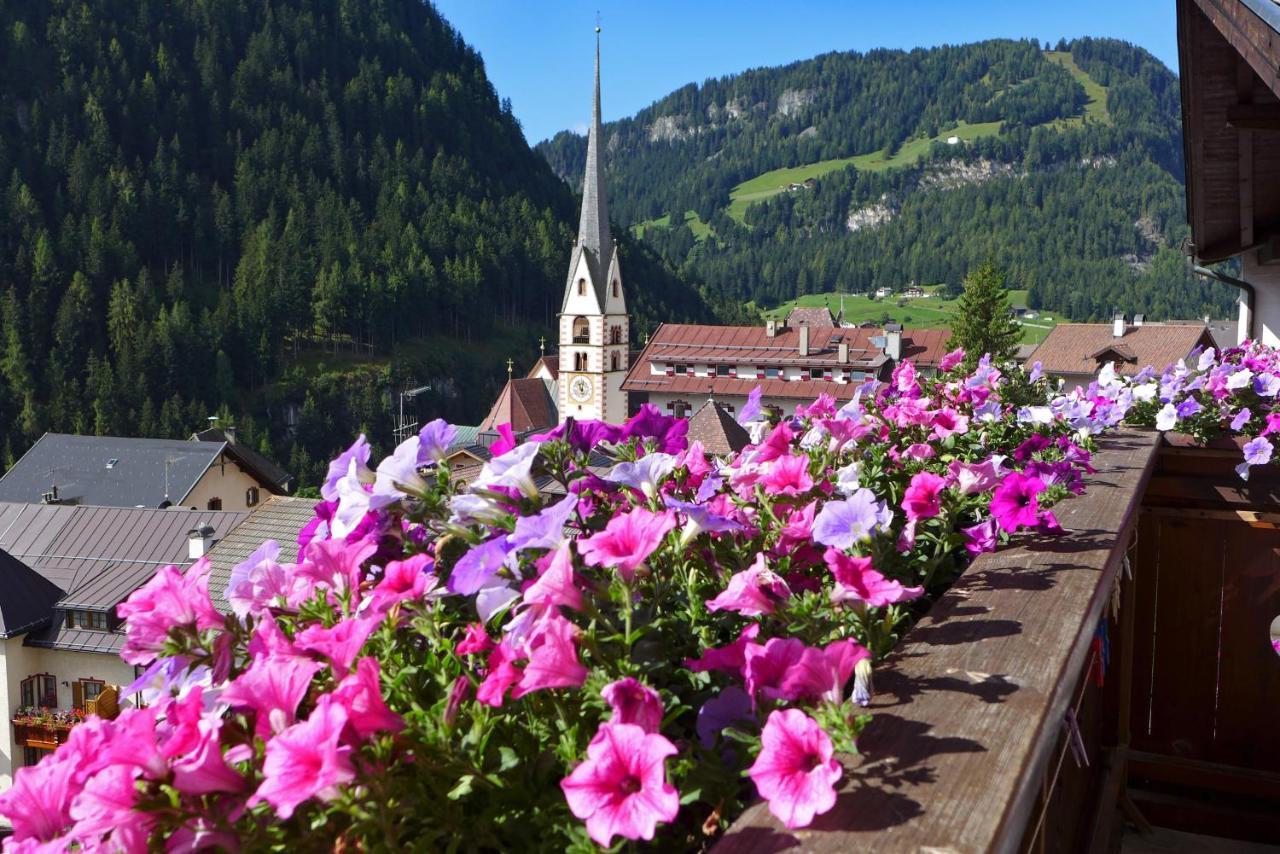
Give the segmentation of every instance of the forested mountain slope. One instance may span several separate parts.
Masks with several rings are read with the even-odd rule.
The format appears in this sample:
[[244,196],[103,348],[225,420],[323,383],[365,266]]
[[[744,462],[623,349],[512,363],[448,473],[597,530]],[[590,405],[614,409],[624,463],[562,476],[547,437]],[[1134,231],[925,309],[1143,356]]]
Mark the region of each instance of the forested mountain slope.
[[[389,440],[391,392],[407,379],[434,383],[426,410],[473,423],[482,416],[505,375],[505,356],[531,363],[539,334],[553,330],[576,220],[575,197],[527,145],[516,122],[487,79],[480,57],[422,0],[297,0],[136,3],[0,0],[0,444],[10,460],[45,430],[181,436],[205,425],[205,416],[220,408],[240,420],[241,432],[290,462],[303,480],[358,428]],[[662,318],[707,318],[706,305],[644,249],[623,246],[629,279],[646,285],[634,300],[639,330]],[[280,415],[301,408],[296,441]],[[584,45],[582,98],[589,95],[590,53]],[[355,370],[324,374],[335,363]]]
[[[1190,277],[1178,251],[1185,230],[1177,79],[1146,51],[1111,39],[1082,39],[1047,50],[1035,41],[1000,40],[930,49],[829,54],[783,67],[758,69],[682,88],[634,116],[606,126],[614,217],[659,250],[688,280],[701,281],[718,297],[770,306],[802,294],[938,283],[958,287],[965,272],[989,257],[1009,269],[1010,287],[1029,288],[1029,303],[1081,320],[1102,318],[1117,310],[1163,318],[1229,313],[1229,292]],[[580,176],[585,140],[566,131],[538,147],[557,172],[571,182]]]

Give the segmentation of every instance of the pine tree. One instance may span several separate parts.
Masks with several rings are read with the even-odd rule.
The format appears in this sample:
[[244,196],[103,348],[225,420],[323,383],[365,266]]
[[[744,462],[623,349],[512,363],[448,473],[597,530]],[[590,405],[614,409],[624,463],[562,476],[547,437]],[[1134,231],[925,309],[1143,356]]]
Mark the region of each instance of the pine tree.
[[952,327],[950,346],[963,348],[971,361],[975,361],[984,354],[989,354],[996,360],[1008,359],[1015,354],[1021,337],[1021,328],[1012,316],[1005,287],[1005,273],[992,262],[988,261],[967,276]]

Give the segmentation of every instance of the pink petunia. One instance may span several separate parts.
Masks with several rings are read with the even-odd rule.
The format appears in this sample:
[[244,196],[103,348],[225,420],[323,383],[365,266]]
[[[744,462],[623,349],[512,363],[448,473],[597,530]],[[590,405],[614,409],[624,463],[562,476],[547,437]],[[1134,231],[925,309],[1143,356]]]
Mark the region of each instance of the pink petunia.
[[922,471],[914,475],[903,497],[902,506],[909,521],[915,521],[935,517],[941,512],[941,494],[947,483],[945,478],[930,472]]
[[995,551],[998,541],[999,529],[995,518],[989,518],[973,526],[962,528],[961,532],[965,538],[965,548],[968,553],[975,556],[983,553]]
[[608,723],[602,725],[588,747],[586,759],[560,782],[570,810],[576,817],[585,821],[589,836],[599,844],[608,847],[615,836],[631,839],[652,840],[658,822],[671,822],[679,810],[679,794],[666,780],[664,763],[666,758],[679,752],[671,742],[659,734],[645,732],[639,725]]
[[656,691],[633,678],[629,677],[612,682],[602,689],[601,694],[612,709],[610,723],[621,724],[635,724],[650,733],[658,732],[663,716],[663,706],[660,696]]
[[666,511],[655,513],[644,508],[637,507],[628,513],[616,516],[608,522],[604,530],[589,538],[578,541],[578,548],[588,565],[614,567],[627,582],[632,581],[636,571],[658,547],[665,535],[675,527],[676,521],[673,513]]
[[433,584],[435,576],[429,573],[434,564],[431,557],[425,554],[418,554],[403,560],[389,562],[384,569],[383,578],[374,589],[371,596],[371,607],[378,611],[384,612],[400,602],[421,598]]
[[801,495],[810,491],[813,487],[813,481],[808,472],[808,456],[795,454],[784,454],[768,465],[760,484],[768,494],[776,496],[790,496]]
[[763,730],[761,751],[748,773],[773,814],[789,828],[806,827],[816,815],[828,812],[836,803],[834,784],[842,777],[843,769],[833,757],[833,746],[829,737],[815,721],[797,709],[774,710],[769,716]]
[[940,440],[944,440],[950,436],[967,433],[969,429],[969,417],[949,408],[944,408],[934,412],[929,422],[933,429],[931,434]]
[[744,669],[746,649],[753,646],[760,646],[754,642],[760,631],[760,624],[752,623],[744,627],[736,640],[722,647],[705,649],[698,659],[685,659],[684,666],[694,672],[720,671],[736,674]]
[[773,614],[775,607],[775,601],[791,595],[786,582],[767,567],[765,556],[761,552],[751,567],[733,575],[725,589],[713,599],[705,602],[709,611],[732,611],[747,617]]
[[506,692],[512,685],[520,681],[523,673],[514,663],[524,657],[507,642],[503,640],[490,653],[486,664],[487,674],[477,690],[476,700],[498,709],[503,705]]
[[226,687],[219,698],[235,707],[250,708],[256,713],[255,733],[266,739],[293,724],[298,706],[311,684],[312,677],[323,666],[317,662],[279,656],[267,656],[253,661],[249,668]]
[[155,822],[154,815],[133,811],[138,799],[137,783],[138,768],[121,765],[113,765],[102,770],[92,777],[72,803],[70,813],[76,824],[71,834],[83,842],[95,841],[110,833],[112,844],[103,846],[101,850],[145,851],[148,833]]
[[795,638],[771,638],[763,645],[753,644],[745,649],[743,670],[747,692],[754,699],[794,701],[803,696],[805,685],[787,681],[787,676],[800,662],[807,648],[803,642]]
[[353,543],[340,539],[312,541],[307,548],[305,561],[297,567],[297,576],[308,579],[316,586],[340,592],[358,589],[363,575],[362,566],[377,550],[377,543],[371,539],[360,540]]
[[488,636],[482,623],[474,622],[466,626],[463,640],[459,642],[455,650],[460,655],[469,655],[485,653],[495,645]]
[[295,645],[300,649],[321,654],[329,658],[335,671],[347,672],[372,632],[380,622],[380,617],[345,618],[332,627],[327,628],[319,624],[314,624],[299,632],[295,640]]
[[958,348],[946,354],[939,364],[939,373],[946,373],[958,366],[963,362],[966,354],[963,348]]
[[239,792],[247,786],[247,780],[229,766],[222,752],[219,737],[221,724],[206,720],[200,727],[202,739],[191,753],[174,763],[174,787],[187,795],[202,795],[218,792]]
[[546,607],[562,606],[576,610],[581,610],[583,606],[582,594],[575,584],[571,548],[569,542],[565,541],[552,553],[546,567],[537,578],[524,590],[523,601],[528,605],[538,605]]
[[874,568],[871,557],[851,557],[836,549],[830,547],[823,556],[836,582],[831,594],[832,602],[863,602],[873,607],[880,607],[914,599],[923,595],[923,587],[906,587],[896,580],[888,579]]
[[339,787],[355,779],[355,769],[350,756],[351,748],[340,743],[343,730],[347,722],[347,711],[339,704],[321,701],[305,722],[295,724],[268,741],[262,769],[264,781],[249,801],[250,806],[263,801],[269,802],[281,819],[289,819],[298,806],[310,799],[330,800],[337,796]]
[[586,678],[589,671],[578,660],[575,642],[578,630],[574,624],[557,613],[553,612],[541,620],[531,633],[528,644],[529,660],[519,681],[512,693],[513,700],[536,690],[563,687],[580,687]]
[[1017,471],[1006,476],[995,489],[990,506],[991,512],[1003,530],[1012,533],[1023,527],[1035,527],[1038,522],[1038,495],[1046,489],[1044,482],[1038,478],[1025,476]]
[[120,656],[127,662],[136,665],[148,665],[163,648],[171,629],[186,627],[201,631],[221,626],[224,621],[214,607],[208,588],[208,578],[211,567],[209,558],[200,559],[185,572],[172,565],[163,567],[145,584],[133,592],[126,601],[117,606],[117,615],[126,622],[126,640]]
[[332,694],[333,701],[343,706],[347,713],[349,725],[359,738],[366,739],[379,732],[398,732],[406,726],[402,717],[389,709],[384,700],[380,680],[380,667],[377,659],[367,656],[359,659],[353,672],[344,677]]
[[13,826],[13,841],[50,842],[61,836],[71,822],[70,807],[80,788],[75,782],[76,763],[72,756],[63,756],[61,752],[35,765],[17,769],[10,787],[0,795],[0,814]]
[[782,692],[797,699],[804,699],[840,704],[844,699],[844,687],[853,674],[858,663],[870,659],[870,651],[852,639],[843,639],[832,642],[824,648],[809,647],[804,650],[797,665],[790,669],[783,677]]

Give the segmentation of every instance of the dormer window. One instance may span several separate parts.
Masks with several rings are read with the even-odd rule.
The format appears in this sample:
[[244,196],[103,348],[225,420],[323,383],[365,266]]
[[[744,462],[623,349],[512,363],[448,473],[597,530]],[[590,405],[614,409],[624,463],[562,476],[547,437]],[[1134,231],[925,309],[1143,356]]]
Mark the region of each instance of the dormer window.
[[66,614],[66,622],[67,628],[75,628],[105,631],[109,630],[108,616],[105,612],[84,610],[68,610]]

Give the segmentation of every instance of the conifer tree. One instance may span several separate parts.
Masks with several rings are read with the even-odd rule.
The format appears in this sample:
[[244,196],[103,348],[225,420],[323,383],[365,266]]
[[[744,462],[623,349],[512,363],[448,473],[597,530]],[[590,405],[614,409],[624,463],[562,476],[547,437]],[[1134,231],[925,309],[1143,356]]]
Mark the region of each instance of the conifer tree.
[[1005,286],[1005,273],[992,262],[988,261],[967,276],[952,327],[950,346],[963,348],[972,362],[988,353],[997,361],[1012,357],[1016,352],[1021,336],[1020,326],[1012,317]]

